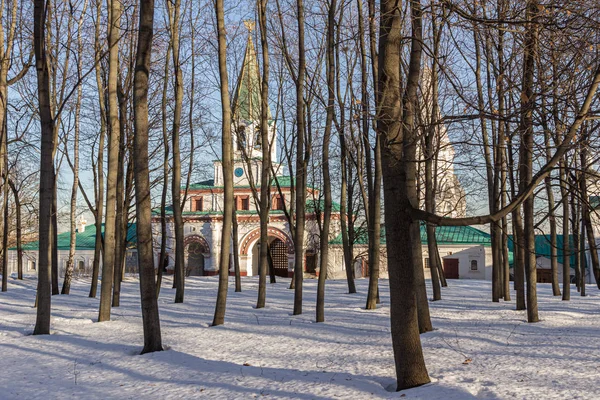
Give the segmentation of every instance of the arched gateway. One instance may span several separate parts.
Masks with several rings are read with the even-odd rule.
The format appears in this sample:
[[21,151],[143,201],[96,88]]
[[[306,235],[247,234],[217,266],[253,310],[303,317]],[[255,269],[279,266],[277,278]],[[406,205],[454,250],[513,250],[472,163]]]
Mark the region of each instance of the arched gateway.
[[184,249],[186,272],[186,276],[202,276],[206,273],[204,271],[205,259],[206,258],[210,257],[210,249],[208,243],[202,236],[196,235],[190,235],[184,239]]
[[[288,265],[294,254],[294,248],[293,243],[289,236],[281,230],[274,227],[268,227],[269,262],[277,276],[288,277],[290,276]],[[256,228],[244,236],[240,243],[240,252],[241,264],[245,266],[246,273],[250,276],[259,274],[259,255],[261,243],[260,242],[260,228]]]

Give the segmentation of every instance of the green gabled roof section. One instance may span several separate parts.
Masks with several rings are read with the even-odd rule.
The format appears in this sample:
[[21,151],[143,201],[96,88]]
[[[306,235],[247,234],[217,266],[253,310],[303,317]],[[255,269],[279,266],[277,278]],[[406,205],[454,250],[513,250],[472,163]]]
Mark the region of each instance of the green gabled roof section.
[[[233,121],[261,121],[261,77],[255,48],[250,33],[249,33],[244,57],[237,83],[232,105]],[[268,119],[271,120],[271,116],[270,109],[268,109]]]
[[[324,200],[322,199],[318,200],[312,199],[308,199],[306,202],[306,206],[305,211],[311,213],[317,211],[317,210],[322,212],[324,209]],[[340,212],[341,208],[340,204],[333,201],[332,202],[332,212]]]
[[[315,212],[315,204],[319,204],[320,210],[322,210],[324,205],[323,200],[317,201],[319,200],[308,199],[306,202],[306,206],[305,208],[306,212],[312,213]],[[196,215],[200,216],[203,215],[221,215],[224,213],[221,211],[183,211],[182,215],[187,216]],[[236,213],[238,215],[251,215],[258,214],[258,210],[237,210]],[[173,209],[172,205],[170,205],[165,207],[165,214],[168,216],[173,215]],[[340,212],[340,204],[333,202],[332,207],[332,212]],[[282,214],[285,212],[282,210],[270,210],[270,214]],[[151,211],[155,215],[160,215],[160,208],[156,208]]]
[[[491,238],[489,234],[478,229],[468,226],[438,226],[436,229],[436,237],[438,245],[468,245],[466,244],[476,245],[491,246]],[[364,245],[368,245],[368,237],[366,229],[362,229],[357,234],[355,244]],[[425,224],[421,224],[420,229],[421,244],[427,244],[427,234]],[[341,234],[328,243],[338,245],[342,245],[342,238]],[[386,239],[385,228],[381,228],[381,244],[386,244]]]
[[[535,249],[536,257],[542,257],[551,258],[551,235],[535,235]],[[570,262],[571,268],[575,265],[580,254],[578,251],[575,251],[573,235],[569,235],[569,246],[571,250]],[[556,235],[556,246],[558,262],[562,264],[564,252],[563,251],[563,244],[564,242],[563,235]],[[513,252],[515,247],[512,235],[508,235],[508,245],[509,251]],[[586,269],[587,267],[587,258],[585,258]]]
[[[214,183],[214,179],[210,179],[194,183],[189,185],[188,190],[216,189],[223,189],[223,185],[215,186]],[[283,188],[287,188],[291,187],[293,181],[295,184],[295,178],[288,176],[277,176],[277,182],[273,177],[271,184],[274,188],[277,187],[277,183]],[[235,188],[250,188],[250,185],[234,185]],[[185,191],[185,186],[182,186],[181,189]],[[259,188],[261,184],[259,184],[254,187]],[[309,185],[308,188],[315,189]]]
[[[90,225],[86,227],[84,232],[76,232],[76,250],[94,250],[95,244],[96,229],[95,225]],[[57,235],[57,250],[70,250],[70,232],[65,232]],[[130,245],[135,245],[137,236],[136,233],[136,223],[130,223],[128,229],[127,239]],[[22,247],[24,251],[37,251],[39,248],[39,241],[34,241],[24,244]],[[104,224],[102,224],[102,234],[104,234]],[[9,250],[16,250],[15,246]]]
[[[214,179],[210,179],[208,180],[207,180],[195,183],[189,185],[188,189],[190,190],[199,189],[208,189],[215,188],[214,183]],[[185,186],[182,186],[182,189],[185,189]]]
[[[438,226],[436,229],[436,238],[438,244],[477,244],[487,246],[491,246],[491,238],[490,234],[470,226]],[[422,242],[427,243],[426,227],[422,224],[420,233]]]

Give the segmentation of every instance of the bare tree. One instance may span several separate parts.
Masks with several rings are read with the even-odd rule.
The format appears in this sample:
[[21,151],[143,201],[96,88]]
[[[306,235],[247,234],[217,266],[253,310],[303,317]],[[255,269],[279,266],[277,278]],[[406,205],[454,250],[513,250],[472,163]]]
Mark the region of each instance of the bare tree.
[[228,279],[230,252],[231,228],[233,213],[233,166],[232,155],[233,151],[231,129],[231,109],[227,69],[227,60],[226,48],[227,48],[223,0],[216,0],[215,7],[217,23],[219,71],[222,117],[222,161],[224,188],[223,228],[221,234],[221,250],[219,260],[219,284],[214,316],[212,326],[218,326],[224,324],[228,286]]
[[154,0],[140,0],[140,11],[133,98],[134,106],[134,141],[135,149],[134,156],[136,211],[137,222],[136,227],[137,232],[138,266],[140,277],[141,304],[144,336],[144,347],[141,354],[162,350],[162,342],[154,273],[154,261],[152,245],[151,206],[148,160],[148,90],[154,19]]
[[46,2],[42,0],[34,0],[34,45],[37,76],[37,86],[41,132],[40,179],[39,214],[39,239],[37,305],[37,312],[36,323],[33,334],[50,334],[51,307],[51,264],[52,260],[51,231],[51,219],[54,181],[53,150],[55,146],[54,139],[54,121],[51,110],[50,95],[50,81],[46,48]]

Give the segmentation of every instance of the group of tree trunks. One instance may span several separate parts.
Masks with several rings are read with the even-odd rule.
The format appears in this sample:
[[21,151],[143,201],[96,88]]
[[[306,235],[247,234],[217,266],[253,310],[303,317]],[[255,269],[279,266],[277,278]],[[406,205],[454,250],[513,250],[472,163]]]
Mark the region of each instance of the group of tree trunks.
[[[589,247],[592,272],[600,289],[600,268],[593,228],[589,186],[596,178],[592,168],[593,105],[600,82],[600,66],[585,51],[600,44],[587,42],[572,59],[576,72],[566,78],[561,54],[571,51],[570,33],[583,21],[588,30],[598,30],[595,14],[577,1],[566,16],[552,4],[524,0],[524,14],[514,13],[514,4],[506,0],[494,2],[492,15],[467,4],[382,1],[368,0],[365,14],[362,0],[355,0],[358,16],[355,63],[360,69],[360,100],[354,94],[350,74],[344,78],[342,58],[350,65],[344,29],[349,3],[325,0],[324,35],[319,61],[325,76],[316,78],[310,66],[312,40],[305,30],[314,10],[302,0],[290,1],[290,12],[281,1],[258,0],[257,12],[262,60],[260,122],[262,157],[259,191],[253,188],[260,219],[260,243],[267,243],[272,180],[281,194],[271,158],[269,105],[273,73],[282,81],[283,72],[270,68],[270,14],[279,16],[274,23],[283,65],[295,88],[293,128],[290,137],[284,126],[285,151],[282,156],[293,176],[291,201],[283,206],[294,244],[295,266],[290,288],[294,290],[293,315],[302,314],[307,190],[317,137],[321,154],[319,176],[322,198],[315,199],[320,245],[316,321],[325,321],[325,296],[333,199],[331,171],[333,167],[332,141],[339,140],[341,233],[349,294],[357,292],[354,282],[355,241],[362,235],[354,216],[363,212],[368,240],[369,283],[365,309],[376,309],[379,298],[382,193],[390,293],[391,332],[398,390],[429,383],[419,335],[432,330],[422,259],[421,224],[425,224],[434,302],[440,299],[445,282],[434,227],[490,224],[492,254],[492,301],[511,301],[508,240],[514,241],[514,283],[517,310],[527,310],[527,322],[538,322],[535,232],[541,222],[536,215],[537,188],[542,183],[547,197],[552,293],[567,301],[571,294],[571,254],[575,254],[576,287],[585,296],[586,274],[582,255]],[[138,264],[144,334],[143,353],[162,350],[157,299],[167,258],[167,199],[170,179],[175,242],[175,303],[184,302],[185,276],[183,210],[181,132],[184,98],[184,63],[188,62],[181,50],[184,5],[178,0],[166,2],[168,39],[162,89],[162,146],[161,239],[157,270],[154,265],[151,218],[152,160],[149,117],[155,5],[153,0],[142,0],[134,6],[139,30],[124,29],[123,4],[120,0],[107,1],[107,41],[101,39],[102,2],[96,1],[93,67],[85,71],[82,35],[88,0],[68,16],[68,36],[51,38],[53,2],[34,0],[32,57],[35,62],[40,137],[38,231],[39,241],[36,334],[50,334],[51,296],[58,293],[57,213],[57,156],[66,103],[74,95],[73,160],[65,147],[66,159],[73,172],[70,206],[70,246],[62,292],[68,295],[75,266],[75,239],[78,193],[82,194],[95,219],[96,233],[90,297],[96,297],[101,259],[103,264],[98,322],[110,320],[111,307],[119,307],[131,203],[135,204]],[[436,162],[439,149],[439,125],[476,120],[475,132],[482,146],[489,214],[455,219],[436,214]],[[221,156],[224,181],[219,282],[213,326],[225,323],[231,253],[236,279],[236,291],[242,291],[237,246],[237,219],[234,205],[232,113],[228,79],[228,30],[223,0],[215,0],[221,119]],[[30,62],[9,80],[16,37],[18,2],[11,1],[0,10],[0,143],[2,292],[8,288],[9,196],[15,197],[18,279],[23,278],[21,224],[21,186],[12,178],[9,164],[8,87],[26,76]],[[463,60],[475,74],[474,101],[462,97],[473,114],[442,117],[440,75],[452,81],[445,59],[447,31],[465,29],[473,46],[473,63]],[[98,89],[98,130],[92,162],[94,179],[94,202],[89,200],[79,178],[79,140],[84,77],[94,72]],[[266,276],[270,269],[272,283],[275,279],[268,244],[260,247],[257,308],[265,307],[267,296]],[[65,47],[64,63],[75,53],[77,78],[71,90],[55,64],[57,49]],[[563,258],[558,260],[558,222],[562,222]],[[295,37],[291,40],[285,12],[295,19]],[[286,106],[277,104],[279,118],[286,124]],[[322,94],[313,86],[320,78],[326,84]],[[558,261],[563,263],[562,292],[559,283]],[[191,160],[185,187],[190,186]],[[193,96],[189,124],[192,131]],[[363,210],[354,202],[361,196]],[[169,107],[171,85],[174,103]],[[168,84],[172,70],[175,83]],[[78,35],[71,35],[76,23]]]

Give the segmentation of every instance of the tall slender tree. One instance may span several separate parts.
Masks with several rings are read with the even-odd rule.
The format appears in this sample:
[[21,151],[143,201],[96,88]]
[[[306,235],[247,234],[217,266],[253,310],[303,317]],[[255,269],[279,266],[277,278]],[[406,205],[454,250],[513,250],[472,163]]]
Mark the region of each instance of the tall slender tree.
[[133,97],[134,113],[134,140],[135,150],[133,159],[135,175],[136,222],[138,257],[138,265],[140,277],[141,304],[144,338],[144,346],[141,354],[162,350],[162,341],[154,275],[154,259],[152,245],[151,206],[148,153],[148,92],[154,19],[154,0],[140,0],[140,10]]
[[221,250],[219,258],[219,284],[214,316],[212,326],[218,326],[224,324],[227,297],[231,234],[231,228],[233,212],[233,163],[232,156],[233,150],[231,128],[231,109],[227,69],[227,56],[226,52],[227,46],[223,0],[216,0],[215,7],[217,23],[219,72],[222,116],[222,163],[224,187],[223,227],[221,233]]
[[50,80],[46,47],[46,0],[34,0],[34,45],[37,79],[37,87],[41,133],[40,170],[39,219],[39,237],[37,303],[37,310],[36,323],[33,334],[50,334],[51,307],[51,264],[52,260],[51,231],[51,220],[54,179],[53,150],[55,145],[54,140],[54,120],[52,115],[50,97]]

